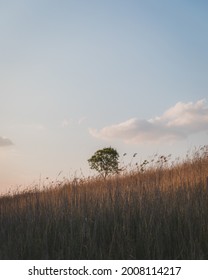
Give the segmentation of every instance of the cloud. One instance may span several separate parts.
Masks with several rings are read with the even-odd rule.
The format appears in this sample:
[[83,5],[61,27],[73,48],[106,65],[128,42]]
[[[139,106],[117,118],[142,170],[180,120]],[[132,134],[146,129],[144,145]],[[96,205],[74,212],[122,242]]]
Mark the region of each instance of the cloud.
[[192,102],[187,103],[179,102],[174,106],[165,111],[161,116],[152,118],[148,120],[135,118],[130,119],[124,122],[118,124],[114,124],[103,128],[99,130],[95,129],[90,129],[90,134],[95,137],[107,140],[119,139],[128,142],[133,142],[137,143],[148,142],[173,141],[187,138],[190,135],[200,132],[204,131],[208,131],[208,108],[206,105],[206,100],[202,99],[194,103]]
[[8,146],[13,145],[12,141],[10,139],[6,138],[0,136],[0,147],[4,146]]
[[80,118],[78,121],[79,126],[80,125],[84,122],[85,122],[87,118],[85,117]]
[[63,128],[68,127],[71,123],[73,121],[66,119],[64,119],[61,124],[62,129]]
[[75,125],[82,125],[87,119],[87,117],[82,117],[77,120],[71,118],[71,119],[64,118],[62,122],[61,123],[61,127],[64,128]]

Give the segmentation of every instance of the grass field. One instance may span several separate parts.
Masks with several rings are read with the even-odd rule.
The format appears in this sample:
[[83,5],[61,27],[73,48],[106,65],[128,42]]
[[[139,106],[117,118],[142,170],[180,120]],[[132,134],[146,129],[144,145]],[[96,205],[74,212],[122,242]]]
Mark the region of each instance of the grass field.
[[187,155],[183,160],[171,162],[169,156],[159,156],[150,162],[146,161],[132,169],[105,180],[97,178],[76,179],[39,190],[34,185],[34,188],[0,197],[0,259],[119,259],[208,259],[208,145],[195,150],[191,155]]

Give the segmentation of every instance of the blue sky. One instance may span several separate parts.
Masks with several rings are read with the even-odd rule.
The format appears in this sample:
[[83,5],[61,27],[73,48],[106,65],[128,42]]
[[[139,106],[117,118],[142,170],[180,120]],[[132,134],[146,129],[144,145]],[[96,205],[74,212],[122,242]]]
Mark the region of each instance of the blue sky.
[[0,168],[0,190],[4,191],[19,185],[26,186],[47,177],[53,180],[61,170],[63,176],[70,176],[81,169],[84,175],[92,174],[88,166],[87,160],[97,149],[112,145],[120,154],[127,153],[127,161],[131,159],[133,153],[137,152],[137,162],[155,153],[170,153],[174,156],[183,155],[187,150],[196,146],[207,144],[208,136],[208,107],[207,103],[208,91],[208,21],[207,17],[208,7],[207,1],[176,0],[172,1],[164,0],[94,1],[90,0],[46,1],[8,1],[0,4]]

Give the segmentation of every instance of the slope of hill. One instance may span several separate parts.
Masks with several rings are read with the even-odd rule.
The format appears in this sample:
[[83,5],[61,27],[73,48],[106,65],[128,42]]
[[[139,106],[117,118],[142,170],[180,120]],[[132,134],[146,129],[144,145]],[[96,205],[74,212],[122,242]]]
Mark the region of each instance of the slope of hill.
[[83,179],[77,179],[40,190],[35,188],[11,195],[0,196],[0,259],[208,259],[208,146],[204,146],[194,152],[191,156],[187,156],[183,161],[170,163],[167,157],[161,156],[149,163],[145,162],[136,168],[104,180],[99,178]]

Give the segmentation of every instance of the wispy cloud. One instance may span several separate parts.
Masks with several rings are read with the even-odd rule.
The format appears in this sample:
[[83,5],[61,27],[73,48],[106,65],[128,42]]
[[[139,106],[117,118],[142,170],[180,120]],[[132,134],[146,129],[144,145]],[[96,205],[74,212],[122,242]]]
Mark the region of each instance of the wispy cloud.
[[10,139],[6,138],[0,136],[0,147],[4,146],[8,146],[13,145],[12,141]]
[[90,129],[90,134],[95,137],[108,140],[117,139],[123,140],[127,142],[134,142],[136,143],[160,141],[172,141],[186,138],[190,135],[200,132],[204,131],[208,131],[208,108],[206,104],[206,100],[205,99],[194,102],[196,103],[191,102],[187,103],[179,102],[172,107],[165,111],[161,116],[157,117],[147,120],[143,119],[133,118],[121,123],[111,125],[103,128],[99,130],[95,129]]
[[61,127],[64,128],[69,126],[72,122],[72,121],[65,118],[61,123]]
[[73,118],[70,119],[64,118],[62,122],[61,123],[61,127],[64,128],[68,127],[72,125],[80,125],[84,123],[86,121],[87,117],[82,117],[77,120],[78,119],[71,119]]
[[79,126],[80,125],[84,122],[85,122],[87,118],[85,117],[81,117],[78,121]]

